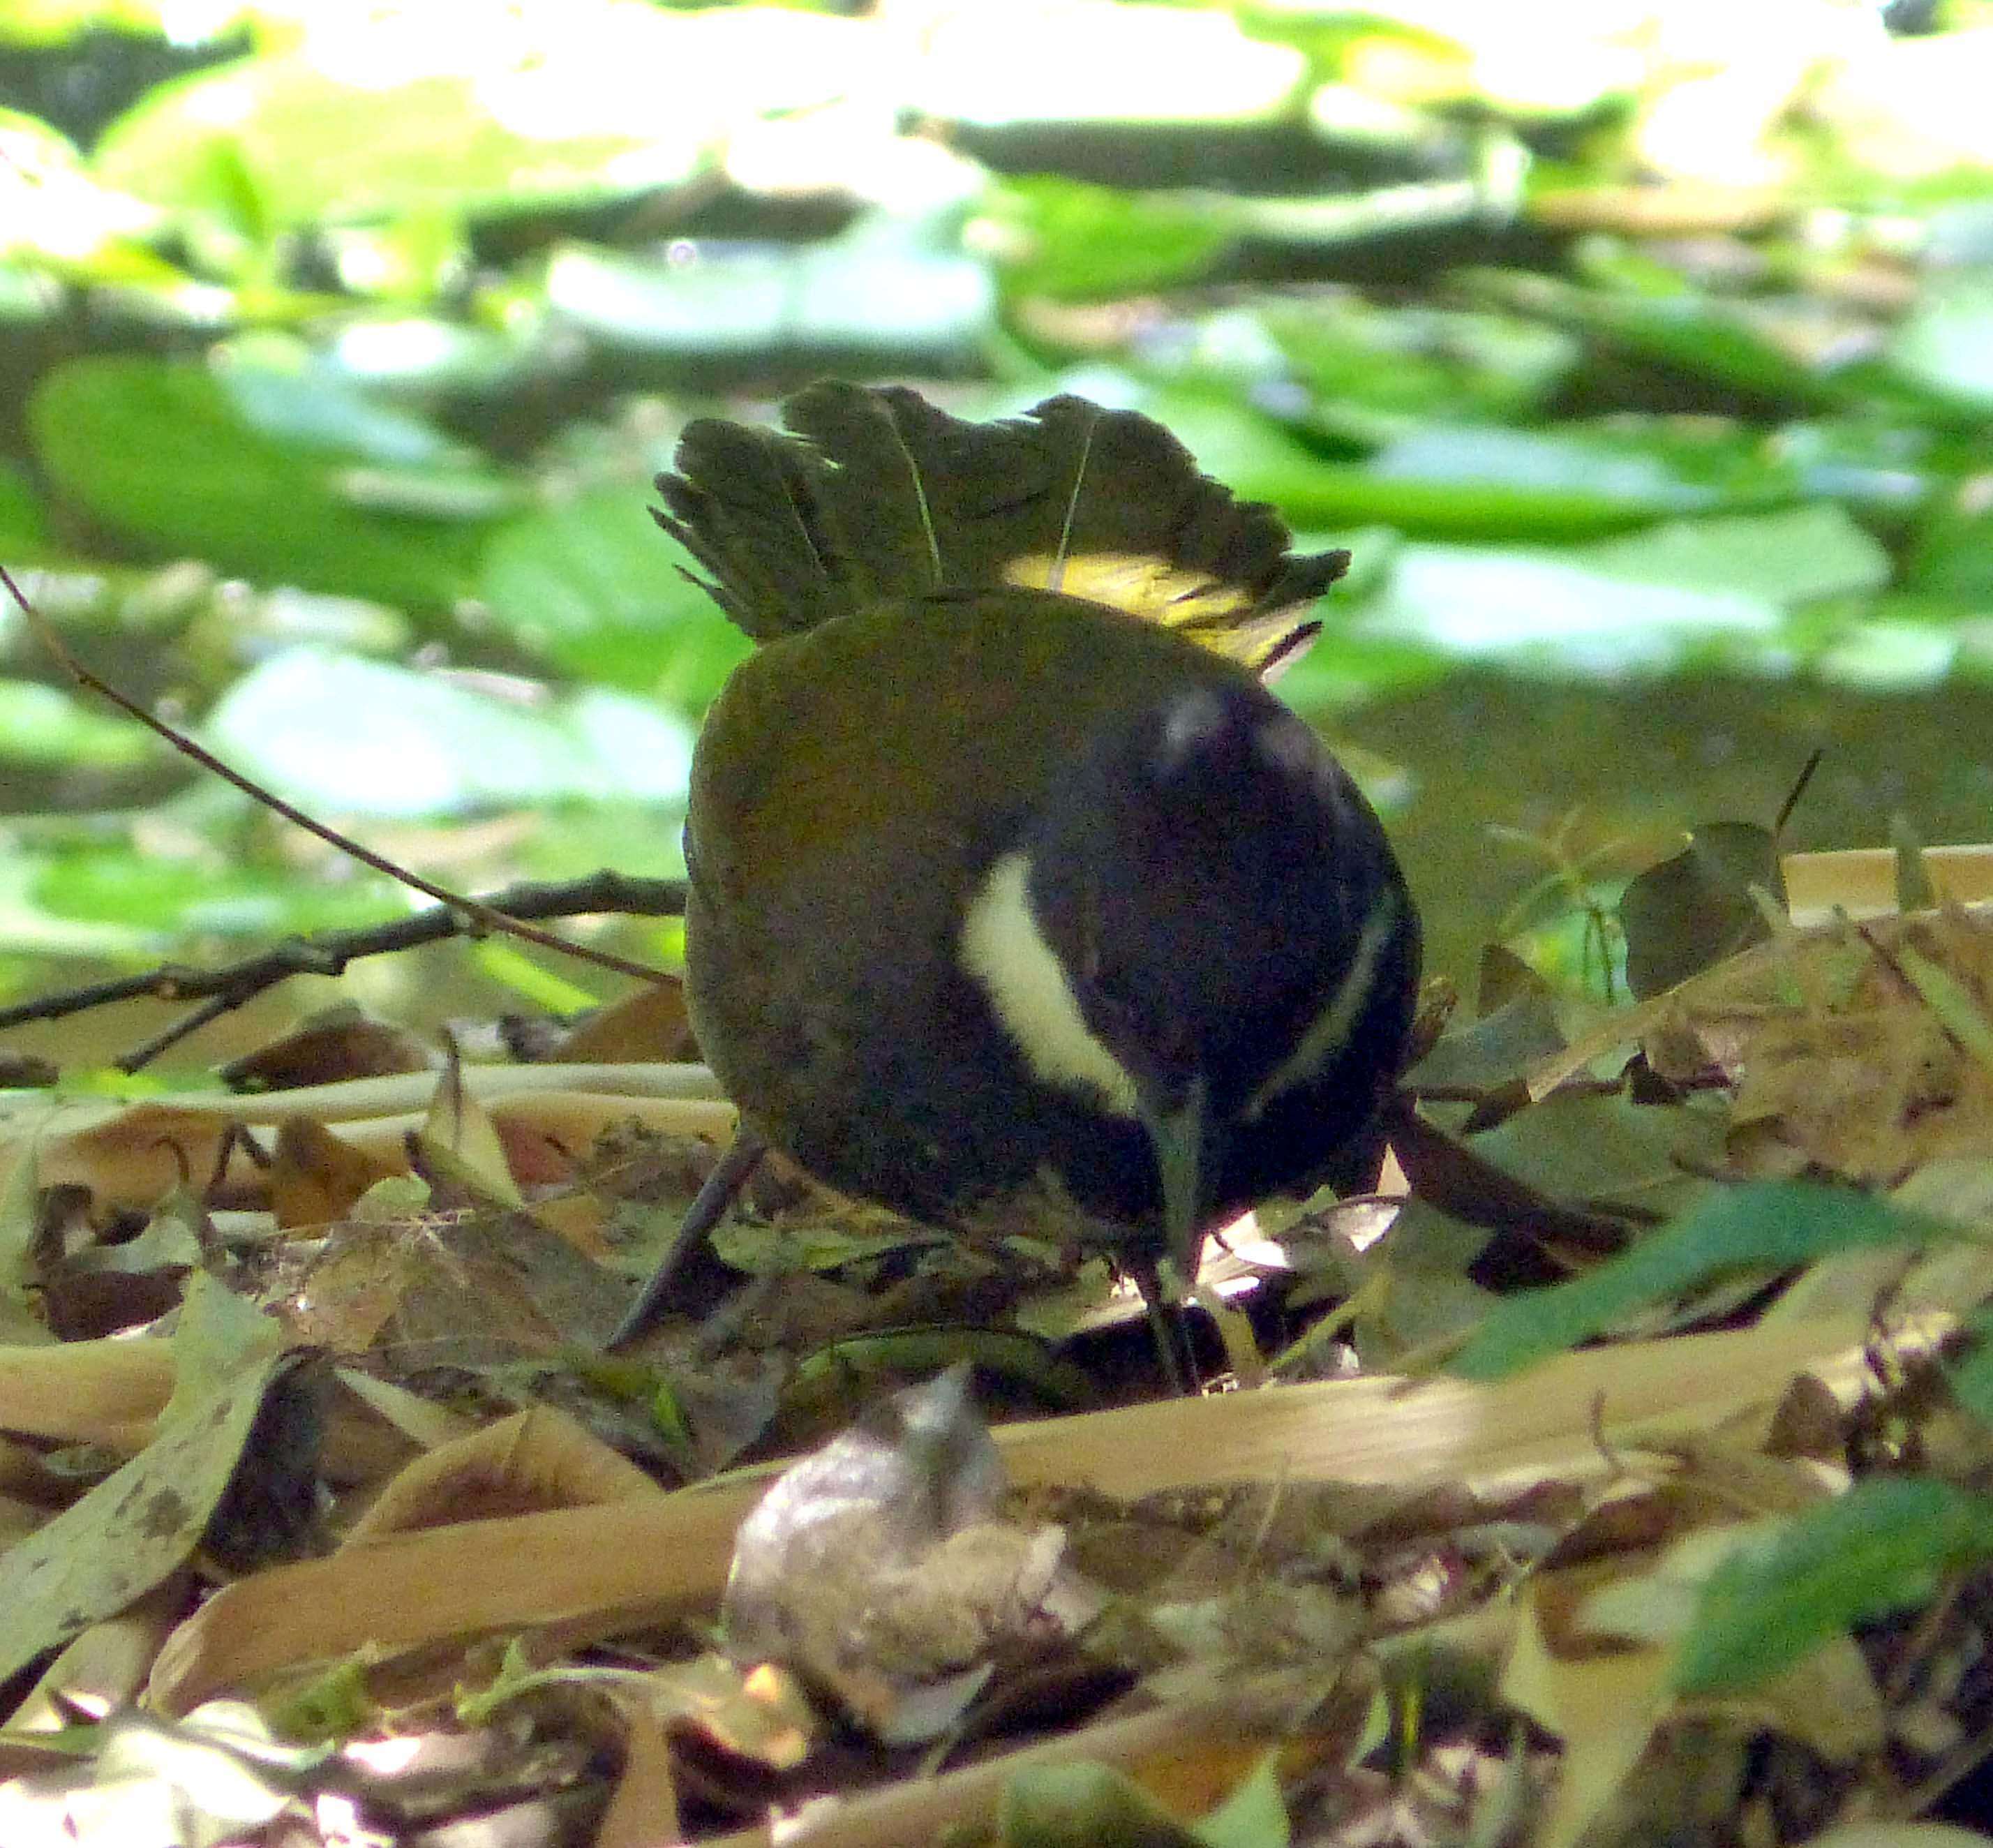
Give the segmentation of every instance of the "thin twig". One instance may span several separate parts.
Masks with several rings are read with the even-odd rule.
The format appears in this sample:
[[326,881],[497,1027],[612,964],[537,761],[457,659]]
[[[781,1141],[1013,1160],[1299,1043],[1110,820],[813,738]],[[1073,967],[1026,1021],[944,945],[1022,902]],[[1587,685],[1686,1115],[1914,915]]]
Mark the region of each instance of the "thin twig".
[[641,980],[656,983],[672,979],[662,970],[563,939],[441,886],[356,842],[257,784],[111,685],[77,660],[53,626],[37,611],[2,565],[0,578],[39,640],[77,683],[107,700],[159,736],[179,752],[263,806],[357,861],[463,915],[463,934],[504,933]]
[[1824,746],[1815,748],[1809,756],[1782,804],[1773,826],[1772,832],[1775,841],[1782,837],[1788,823],[1824,760],[1826,754]]
[[212,998],[111,1062],[113,1068],[128,1074],[135,1073],[188,1037],[242,1004],[231,997],[220,996]]

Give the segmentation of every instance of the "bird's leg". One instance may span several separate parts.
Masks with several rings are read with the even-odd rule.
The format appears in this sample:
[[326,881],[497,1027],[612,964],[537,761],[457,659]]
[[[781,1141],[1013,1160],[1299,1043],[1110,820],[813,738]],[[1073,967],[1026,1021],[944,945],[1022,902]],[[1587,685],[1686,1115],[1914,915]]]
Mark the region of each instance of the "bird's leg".
[[670,1289],[683,1265],[727,1210],[767,1151],[767,1143],[743,1122],[701,1188],[638,1296],[605,1346],[610,1351],[627,1345],[648,1331],[658,1320]]

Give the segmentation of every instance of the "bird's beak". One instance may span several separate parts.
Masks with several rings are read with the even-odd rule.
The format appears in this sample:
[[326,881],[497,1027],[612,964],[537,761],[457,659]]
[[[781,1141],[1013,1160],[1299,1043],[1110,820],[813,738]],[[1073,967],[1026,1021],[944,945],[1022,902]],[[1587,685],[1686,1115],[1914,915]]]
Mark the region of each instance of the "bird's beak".
[[1176,1266],[1180,1286],[1187,1288],[1195,1283],[1200,1234],[1203,1223],[1203,1189],[1219,1157],[1206,1104],[1206,1087],[1201,1073],[1181,1092],[1166,1100],[1145,1086],[1140,1101],[1141,1117],[1156,1161],[1163,1199],[1167,1258]]

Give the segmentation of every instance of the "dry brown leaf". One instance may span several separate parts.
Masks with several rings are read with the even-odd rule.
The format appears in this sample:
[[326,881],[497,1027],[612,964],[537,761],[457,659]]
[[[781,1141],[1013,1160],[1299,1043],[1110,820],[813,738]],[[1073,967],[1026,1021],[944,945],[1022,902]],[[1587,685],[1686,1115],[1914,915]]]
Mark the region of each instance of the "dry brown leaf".
[[508,1138],[538,1137],[564,1152],[569,1160],[586,1152],[602,1134],[620,1125],[634,1123],[661,1134],[697,1137],[709,1143],[723,1145],[733,1134],[738,1114],[724,1100],[632,1099],[608,1092],[545,1089],[508,1098],[491,1107],[491,1118]]
[[1629,1043],[1643,1046],[1656,1069],[1684,1079],[1716,1072],[1737,1087],[1727,1152],[1734,1172],[1766,1177],[1824,1171],[1868,1185],[1896,1186],[1928,1165],[1979,1158],[1993,1145],[1993,1060],[1974,1054],[1966,1025],[1941,1015],[1912,976],[1916,970],[1934,970],[1954,991],[1954,1008],[1975,1011],[1984,1032],[1993,1034],[1993,907],[1954,907],[1877,919],[1858,934],[1845,921],[1783,933],[1605,1022],[1530,1073],[1530,1095],[1540,1099],[1594,1059]]
[[1571,1586],[1555,1583],[1561,1575],[1543,1574],[1525,1585],[1515,1642],[1499,1683],[1501,1695],[1558,1737],[1563,1745],[1560,1774],[1548,1813],[1532,1833],[1532,1848],[1568,1848],[1607,1805],[1646,1748],[1663,1708],[1668,1652],[1657,1647],[1612,1648],[1574,1652],[1557,1648],[1549,1641],[1545,1610],[1569,1596]]
[[[1505,1483],[1602,1470],[1596,1432],[1623,1440],[1701,1429],[1741,1408],[1776,1405],[1794,1373],[1809,1370],[1851,1396],[1867,1378],[1866,1317],[1817,1326],[1682,1337],[1571,1354],[1498,1386],[1367,1378],[1160,1404],[1000,1428],[995,1433],[1014,1482],[1084,1484],[1130,1500],[1165,1488],[1256,1480]],[[735,1477],[713,1485],[638,1500],[392,1535],[364,1549],[363,1572],[350,1555],[275,1568],[227,1587],[169,1638],[151,1682],[152,1695],[175,1712],[288,1665],[347,1654],[370,1641],[386,1649],[587,1617],[594,1633],[717,1607],[737,1527],[764,1484]]]
[[473,1203],[511,1207],[523,1206],[523,1197],[507,1161],[504,1145],[489,1116],[463,1086],[461,1063],[453,1057],[438,1079],[426,1120],[415,1137],[412,1157],[421,1163],[425,1178],[442,1182],[467,1196]]
[[348,1080],[432,1070],[438,1062],[432,1049],[403,1026],[371,1018],[349,1001],[323,1010],[281,1036],[222,1066],[220,1075],[233,1089],[289,1090]]
[[597,1263],[606,1263],[615,1255],[616,1247],[607,1234],[611,1213],[608,1203],[588,1193],[576,1191],[535,1199],[527,1210],[536,1221]]
[[[1783,857],[1781,867],[1790,915],[1801,928],[1831,922],[1837,911],[1860,919],[1896,912],[1899,868],[1896,849],[1881,847],[1797,854]],[[1957,845],[1923,848],[1920,858],[1933,891],[1941,900],[1964,905],[1993,900],[1993,845]]]
[[[876,1792],[849,1797],[811,1823],[808,1848],[928,1848],[959,1830],[981,1835],[993,1824],[1005,1786],[1019,1773],[1042,1767],[1087,1761],[1114,1767],[1152,1790],[1229,1788],[1243,1754],[1257,1755],[1293,1737],[1296,1713],[1321,1706],[1320,1678],[1279,1675],[1243,1683],[1233,1680],[1157,1709],[1082,1727],[1042,1745],[1000,1756],[939,1777],[907,1779]],[[774,1848],[775,1826],[764,1823],[709,1839],[705,1848]],[[1354,1727],[1337,1748],[1347,1752],[1354,1740]]]
[[1860,1645],[1852,1636],[1842,1634],[1814,1648],[1801,1661],[1751,1690],[1749,1708],[1775,1731],[1801,1742],[1833,1765],[1852,1765],[1883,1750],[1888,1730],[1883,1696]]
[[434,1449],[468,1436],[477,1429],[468,1419],[395,1383],[347,1367],[333,1371],[338,1389],[328,1408],[328,1429],[324,1461],[328,1477],[337,1483],[374,1481],[406,1464],[415,1452]]
[[1950,1824],[1912,1822],[1871,1822],[1841,1826],[1814,1838],[1809,1848],[1984,1848],[1988,1838],[1978,1832]]
[[1537,210],[1543,222],[1572,231],[1604,228],[1641,237],[1667,238],[1728,234],[1760,230],[1783,217],[1790,210],[1790,193],[1781,186],[1728,183],[1705,180],[1682,180],[1636,186],[1586,186],[1547,192]]
[[405,1169],[405,1162],[391,1162],[369,1154],[310,1119],[298,1119],[280,1125],[267,1182],[269,1201],[279,1226],[286,1230],[327,1226],[346,1217],[360,1197],[378,1181]]
[[694,1490],[395,1534],[327,1558],[274,1568],[226,1586],[168,1638],[149,1682],[149,1696],[166,1712],[183,1713],[220,1689],[250,1687],[272,1671],[374,1648],[383,1651],[561,1623],[600,1636],[710,1609],[718,1602],[745,1495]]
[[394,1316],[401,1295],[393,1258],[399,1234],[394,1227],[361,1223],[340,1227],[308,1260],[302,1275],[274,1306],[298,1340],[346,1356],[366,1353],[374,1344]]
[[85,1188],[98,1204],[146,1210],[189,1176],[205,1178],[215,1170],[230,1126],[227,1115],[156,1101],[125,1105],[108,1099],[58,1104],[44,1115],[16,1111],[0,1122],[0,1134],[12,1142],[17,1134],[33,1138],[42,1186],[76,1186]]
[[395,1290],[393,1312],[377,1336],[375,1345],[399,1364],[486,1366],[522,1358],[554,1357],[570,1343],[598,1344],[607,1337],[627,1303],[627,1284],[525,1212],[488,1211],[450,1217],[419,1227],[390,1230],[388,1263]]
[[[337,1130],[344,1139],[398,1171],[405,1165],[403,1138],[426,1123],[437,1084],[433,1073],[420,1072],[237,1097],[204,1093],[165,1094],[135,1104],[109,1098],[58,1099],[39,1094],[0,1102],[0,1162],[11,1172],[17,1152],[34,1144],[43,1186],[70,1183],[87,1187],[100,1205],[148,1210],[186,1174],[203,1178],[214,1170],[224,1138],[236,1124],[262,1129],[302,1119]],[[601,1127],[633,1117],[662,1131],[725,1140],[735,1116],[704,1066],[658,1063],[560,1066],[467,1066],[462,1087],[508,1134],[540,1134],[572,1152],[586,1149]],[[229,1171],[230,1182],[252,1189],[262,1182],[256,1165],[238,1153]]]
[[661,1492],[650,1477],[561,1410],[538,1406],[476,1430],[413,1461],[389,1483],[348,1534],[346,1545],[372,1543],[396,1532],[548,1509],[654,1497]]
[[600,1010],[576,1027],[552,1063],[682,1060],[696,1058],[681,982],[656,981]]
[[[532,1170],[539,1161],[534,1144],[546,1145],[561,1155],[559,1172],[564,1176],[572,1156],[588,1151],[599,1136],[632,1123],[663,1135],[696,1137],[720,1145],[730,1139],[737,1119],[733,1107],[720,1100],[634,1097],[610,1091],[569,1091],[538,1089],[500,1098],[488,1105],[488,1116],[508,1146],[533,1152],[521,1164]],[[421,1114],[412,1113],[340,1121],[337,1130],[342,1138],[383,1159],[403,1159],[406,1138],[426,1121]],[[535,1069],[543,1087],[550,1067]]]
[[674,1750],[668,1723],[646,1704],[627,1702],[618,1703],[622,1722],[622,1762],[614,1791],[595,1833],[594,1848],[655,1848],[659,1843],[676,1843],[682,1839],[675,1777],[673,1771]]
[[174,1360],[169,1344],[153,1340],[101,1340],[45,1347],[0,1347],[0,1429],[63,1443],[92,1443],[129,1455],[142,1449],[152,1436],[155,1421],[173,1390]]
[[[1219,1481],[1349,1480],[1408,1485],[1457,1480],[1482,1491],[1530,1477],[1597,1472],[1595,1431],[1624,1443],[1693,1432],[1744,1410],[1776,1407],[1793,1374],[1810,1371],[1851,1397],[1867,1382],[1866,1315],[1814,1324],[1632,1342],[1567,1354],[1493,1386],[1376,1376],[1244,1395],[1171,1401],[1000,1429],[996,1434],[1015,1483],[1086,1481],[1106,1494],[1133,1497],[1166,1487]],[[1922,1342],[1949,1325],[1940,1317],[1906,1332]]]

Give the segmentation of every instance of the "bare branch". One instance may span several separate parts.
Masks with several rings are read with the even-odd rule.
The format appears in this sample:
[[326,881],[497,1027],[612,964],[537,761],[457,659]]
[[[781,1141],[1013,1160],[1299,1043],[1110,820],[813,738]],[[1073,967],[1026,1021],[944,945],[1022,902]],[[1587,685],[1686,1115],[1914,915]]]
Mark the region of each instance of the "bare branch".
[[[669,916],[682,915],[685,891],[682,881],[631,878],[605,869],[580,880],[556,884],[520,884],[477,899],[462,899],[379,924],[288,938],[240,961],[207,970],[169,963],[132,975],[87,984],[0,1008],[0,1031],[29,1022],[62,1018],[98,1007],[139,998],[202,1002],[193,1014],[118,1063],[133,1070],[188,1032],[297,974],[337,976],[352,960],[463,936],[485,934],[482,919],[494,917],[508,925],[525,919],[610,914]],[[553,946],[566,950],[576,948],[554,936]],[[644,971],[651,981],[661,979],[658,971]]]
[[357,861],[462,914],[462,935],[506,934],[643,980],[658,983],[669,979],[664,971],[570,941],[441,886],[353,840],[255,782],[111,685],[77,659],[54,627],[41,615],[2,565],[0,578],[38,639],[78,684],[101,696],[160,737],[179,752],[263,806]]

